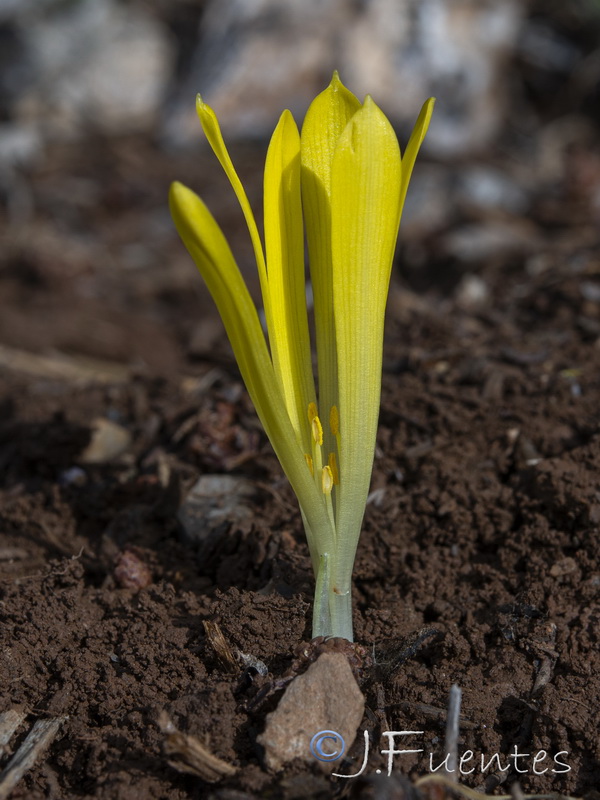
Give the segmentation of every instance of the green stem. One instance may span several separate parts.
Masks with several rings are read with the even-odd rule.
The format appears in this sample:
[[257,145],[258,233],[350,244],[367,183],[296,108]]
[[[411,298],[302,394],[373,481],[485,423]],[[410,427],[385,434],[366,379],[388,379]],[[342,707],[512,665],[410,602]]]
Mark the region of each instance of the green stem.
[[351,642],[353,641],[352,606],[352,597],[350,588],[346,588],[344,591],[330,587],[329,596],[329,606],[330,608],[332,636],[344,638]]
[[322,553],[319,558],[319,563],[316,575],[316,581],[313,610],[313,623],[312,632],[313,638],[320,636],[331,636],[331,618],[328,598],[330,579],[330,557],[328,553]]
[[313,639],[319,636],[344,638],[353,642],[352,611],[352,603],[350,581],[338,587],[332,579],[332,567],[330,554],[326,553],[320,555],[319,567],[317,572],[313,614]]

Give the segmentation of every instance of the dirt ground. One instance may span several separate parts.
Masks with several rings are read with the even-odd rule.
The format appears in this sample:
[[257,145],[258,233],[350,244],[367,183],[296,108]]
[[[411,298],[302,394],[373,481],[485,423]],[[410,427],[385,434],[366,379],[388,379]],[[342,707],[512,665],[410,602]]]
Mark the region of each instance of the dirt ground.
[[[3,768],[37,720],[59,720],[56,736],[12,792],[11,798],[186,799],[192,798],[417,797],[404,781],[427,775],[442,753],[449,689],[458,683],[463,693],[459,750],[473,750],[476,769],[461,782],[492,794],[507,794],[517,779],[523,792],[597,798],[600,785],[600,430],[600,252],[595,194],[600,160],[594,148],[567,153],[568,165],[552,182],[530,184],[527,215],[485,215],[463,203],[434,235],[424,237],[417,218],[406,227],[389,303],[380,427],[371,494],[354,572],[355,635],[377,663],[360,674],[367,707],[355,748],[337,770],[351,774],[362,759],[362,731],[369,730],[372,746],[366,771],[355,780],[328,778],[314,765],[298,761],[277,775],[267,772],[256,738],[281,694],[268,687],[288,669],[300,644],[309,638],[313,581],[297,505],[252,409],[209,299],[171,226],[164,202],[169,179],[183,178],[202,193],[235,242],[240,261],[251,276],[250,249],[230,194],[209,155],[167,157],[147,141],[127,139],[58,148],[31,174],[18,198],[0,265],[0,711],[21,710],[23,720],[0,755]],[[164,710],[179,730],[193,735],[236,773],[212,785],[169,765],[158,720]],[[226,476],[226,498],[209,499],[199,526],[183,526],[181,510],[200,476]],[[423,754],[397,758],[391,779],[384,775],[383,731],[424,731],[415,741]],[[504,234],[472,264],[459,260],[456,237],[488,233],[491,228]],[[258,203],[262,151],[237,149],[236,157]],[[258,658],[270,674],[223,659],[209,623],[217,623],[230,651]],[[90,455],[91,430],[101,424],[118,439],[114,449],[96,434],[96,455]],[[495,754],[501,758],[483,773],[479,766]],[[421,796],[443,797],[430,786]]]

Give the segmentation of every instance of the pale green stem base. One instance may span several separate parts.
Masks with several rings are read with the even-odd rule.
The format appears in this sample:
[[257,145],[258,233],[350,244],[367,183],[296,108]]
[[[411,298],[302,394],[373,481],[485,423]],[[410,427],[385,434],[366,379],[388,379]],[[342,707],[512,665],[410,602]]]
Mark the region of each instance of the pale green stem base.
[[352,609],[352,598],[349,583],[343,587],[343,591],[333,583],[331,573],[331,556],[326,553],[321,555],[317,574],[313,613],[313,639],[319,636],[344,638],[351,642],[353,641]]

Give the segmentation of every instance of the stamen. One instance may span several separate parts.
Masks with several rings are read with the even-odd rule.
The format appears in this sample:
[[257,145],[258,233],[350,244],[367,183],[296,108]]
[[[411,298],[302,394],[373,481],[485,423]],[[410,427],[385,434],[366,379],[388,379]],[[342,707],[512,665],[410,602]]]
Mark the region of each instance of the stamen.
[[337,462],[336,458],[335,453],[331,452],[328,459],[328,465],[332,475],[334,485],[339,485],[339,475],[337,466]]
[[339,413],[336,405],[333,405],[330,410],[329,421],[331,432],[333,436],[337,436],[339,432]]
[[310,455],[305,453],[304,456],[307,465],[310,471],[312,477],[313,476],[314,478],[314,473],[313,460],[311,456]]
[[312,425],[313,420],[317,415],[318,417],[318,412],[316,404],[314,402],[310,402],[308,406],[308,415],[309,425]]
[[333,489],[334,481],[332,471],[329,466],[325,466],[322,470],[322,490],[324,494],[329,495]]
[[318,416],[314,416],[311,422],[311,429],[314,442],[320,446],[323,444],[323,433],[322,426],[320,420]]

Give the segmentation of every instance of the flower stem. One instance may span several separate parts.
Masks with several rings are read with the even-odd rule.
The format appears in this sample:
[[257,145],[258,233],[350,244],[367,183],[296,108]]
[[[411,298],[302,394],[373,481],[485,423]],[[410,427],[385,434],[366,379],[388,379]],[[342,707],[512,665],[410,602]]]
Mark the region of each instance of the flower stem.
[[313,609],[313,621],[312,632],[313,638],[320,636],[331,636],[331,617],[328,598],[330,581],[330,557],[328,553],[322,553],[319,558],[319,563],[316,578],[316,582]]
[[335,585],[332,580],[332,567],[330,554],[326,553],[320,555],[316,584],[313,613],[313,639],[319,636],[344,638],[353,642],[352,611],[352,600],[350,588],[346,587],[342,590]]
[[349,587],[344,591],[330,587],[329,596],[329,604],[331,620],[331,636],[344,638],[351,642],[353,641],[352,606],[352,596]]

